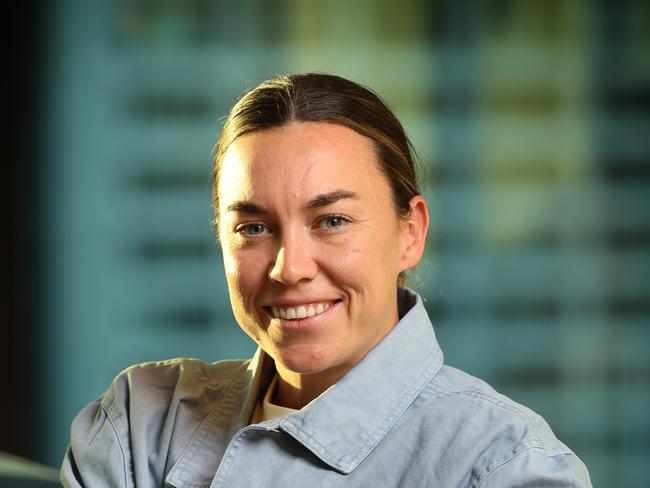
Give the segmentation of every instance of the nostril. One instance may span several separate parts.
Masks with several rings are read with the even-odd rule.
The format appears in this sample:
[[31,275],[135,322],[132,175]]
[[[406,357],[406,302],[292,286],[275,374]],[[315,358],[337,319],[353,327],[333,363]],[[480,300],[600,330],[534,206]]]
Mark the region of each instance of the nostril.
[[273,282],[281,283],[287,285],[295,284],[301,281],[312,279],[317,273],[318,267],[312,256],[312,250],[308,242],[297,232],[287,232],[285,236],[276,251],[268,270],[268,278]]

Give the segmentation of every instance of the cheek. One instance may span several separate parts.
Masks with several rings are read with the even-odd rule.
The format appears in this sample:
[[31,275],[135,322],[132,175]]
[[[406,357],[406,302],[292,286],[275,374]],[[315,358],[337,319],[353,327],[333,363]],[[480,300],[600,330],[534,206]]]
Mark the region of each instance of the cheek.
[[238,259],[236,254],[230,248],[226,247],[225,243],[222,243],[222,253],[224,269],[225,274],[229,287],[231,288],[240,280],[241,272],[241,266]]
[[351,257],[361,262],[369,263],[371,269],[381,269],[392,268],[399,254],[399,250],[401,239],[400,233],[390,220],[382,225],[377,225],[376,227],[356,236],[350,247],[351,251]]
[[228,249],[223,252],[224,269],[231,296],[233,298],[237,297],[244,301],[250,298],[252,294],[262,286],[266,276],[266,272],[263,265],[263,257],[260,253],[249,250],[234,249]]
[[228,236],[226,236],[220,227],[219,234],[219,240],[224,268],[225,273],[227,278],[237,270],[235,255],[233,243],[231,241]]
[[371,287],[375,284],[393,280],[392,274],[396,274],[394,243],[384,235],[376,235],[360,234],[349,240],[342,245],[333,246],[323,251],[321,255],[326,257],[322,262],[324,267],[332,272],[340,284],[347,284],[356,289],[362,289]]
[[232,254],[223,251],[223,260],[224,270],[226,277],[229,282],[235,278],[238,273],[239,267],[237,263]]
[[233,313],[238,324],[253,340],[257,340],[255,331],[257,322],[254,305],[255,291],[257,288],[249,273],[247,273],[245,267],[238,260],[234,259],[230,262],[234,265],[227,270],[226,275],[230,300]]

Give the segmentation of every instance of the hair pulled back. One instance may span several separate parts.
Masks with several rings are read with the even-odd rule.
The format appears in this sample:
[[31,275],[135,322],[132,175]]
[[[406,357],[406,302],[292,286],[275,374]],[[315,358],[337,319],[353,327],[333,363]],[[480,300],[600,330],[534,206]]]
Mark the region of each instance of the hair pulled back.
[[347,127],[372,140],[377,151],[378,165],[390,182],[396,212],[403,217],[410,213],[410,199],[420,193],[414,163],[413,148],[400,122],[378,95],[368,88],[338,76],[318,73],[279,75],[271,80],[265,81],[244,95],[229,112],[215,148],[213,176],[213,200],[216,216],[218,216],[218,184],[221,164],[228,148],[236,139],[245,134],[281,126],[293,121],[304,122],[329,122]]

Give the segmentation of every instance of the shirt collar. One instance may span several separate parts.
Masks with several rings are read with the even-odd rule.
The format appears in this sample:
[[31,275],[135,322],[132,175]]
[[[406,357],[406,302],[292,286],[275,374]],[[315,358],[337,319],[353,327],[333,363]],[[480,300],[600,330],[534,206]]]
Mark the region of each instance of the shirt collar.
[[443,361],[443,354],[435,338],[433,328],[419,295],[407,289],[399,289],[399,309],[405,313],[393,330],[358,364],[334,385],[303,409],[280,420],[279,427],[292,436],[328,465],[343,473],[350,473],[357,467],[395,424],[409,406],[440,369]]
[[[400,289],[398,296],[399,313],[402,318],[394,328],[365,358],[334,385],[304,408],[283,418],[264,422],[267,426],[276,425],[294,438],[332,468],[347,474],[354,470],[399,420],[403,413],[440,369],[443,358],[426,311],[418,294],[406,289]],[[228,442],[237,431],[248,424],[255,405],[266,390],[275,373],[274,361],[259,348],[253,359],[241,366],[245,371],[235,371],[230,378],[220,378],[223,394],[194,434],[167,475],[166,482],[172,486],[209,486]]]
[[176,487],[191,486],[201,487],[210,485],[229,441],[240,429],[248,425],[255,406],[261,395],[267,388],[275,372],[273,360],[259,349],[252,359],[231,370],[229,374],[218,377],[210,388],[219,388],[222,392],[218,400],[213,404],[209,413],[188,442],[165,478],[166,484]]

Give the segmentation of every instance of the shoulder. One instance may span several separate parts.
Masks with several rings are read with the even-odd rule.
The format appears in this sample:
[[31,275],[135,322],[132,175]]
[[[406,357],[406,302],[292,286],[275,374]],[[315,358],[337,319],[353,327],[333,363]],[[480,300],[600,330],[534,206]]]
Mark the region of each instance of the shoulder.
[[484,428],[502,428],[506,426],[524,430],[522,441],[544,444],[558,442],[543,418],[532,410],[499,393],[484,381],[460,370],[444,365],[428,386],[431,393],[441,404],[454,404],[458,417]]
[[[62,480],[66,486],[131,486],[130,475],[138,472],[137,465],[147,465],[151,468],[159,468],[158,479],[149,481],[156,483],[163,480],[165,466],[174,459],[196,430],[224,396],[234,388],[241,388],[248,378],[248,361],[223,361],[210,364],[194,359],[175,359],[134,365],[118,374],[104,394],[81,410],[72,423],[70,444],[62,469]],[[83,483],[75,484],[76,478],[83,478]]]
[[443,366],[418,398],[417,415],[426,426],[445,438],[446,448],[458,459],[463,459],[467,469],[472,473],[474,486],[519,486],[526,484],[535,485],[545,479],[567,486],[590,486],[589,477],[585,466],[573,452],[557,438],[548,424],[539,414],[499,393],[483,381],[452,367]]
[[208,363],[195,359],[173,359],[163,361],[143,363],[131,366],[117,375],[101,399],[101,406],[108,411],[120,410],[128,403],[131,407],[146,403],[148,407],[166,408],[185,400],[197,401],[199,405],[209,405],[214,398],[219,396],[220,391],[231,383],[241,381],[246,377],[249,361],[235,360]]
[[186,417],[196,422],[209,413],[213,406],[235,383],[239,384],[246,379],[248,361],[224,361],[213,363],[207,363],[194,359],[174,359],[163,361],[138,364],[130,367],[118,374],[99,401],[99,406],[107,415],[119,435],[128,435],[135,427],[148,429],[149,431],[167,429],[180,426],[186,429],[192,427],[184,422]]
[[118,374],[113,381],[112,385],[123,382],[137,382],[144,386],[150,383],[155,386],[175,385],[181,383],[189,383],[198,382],[202,384],[212,384],[238,378],[246,372],[250,360],[227,360],[209,363],[197,359],[185,358],[178,358],[160,361],[148,362],[132,365]]

